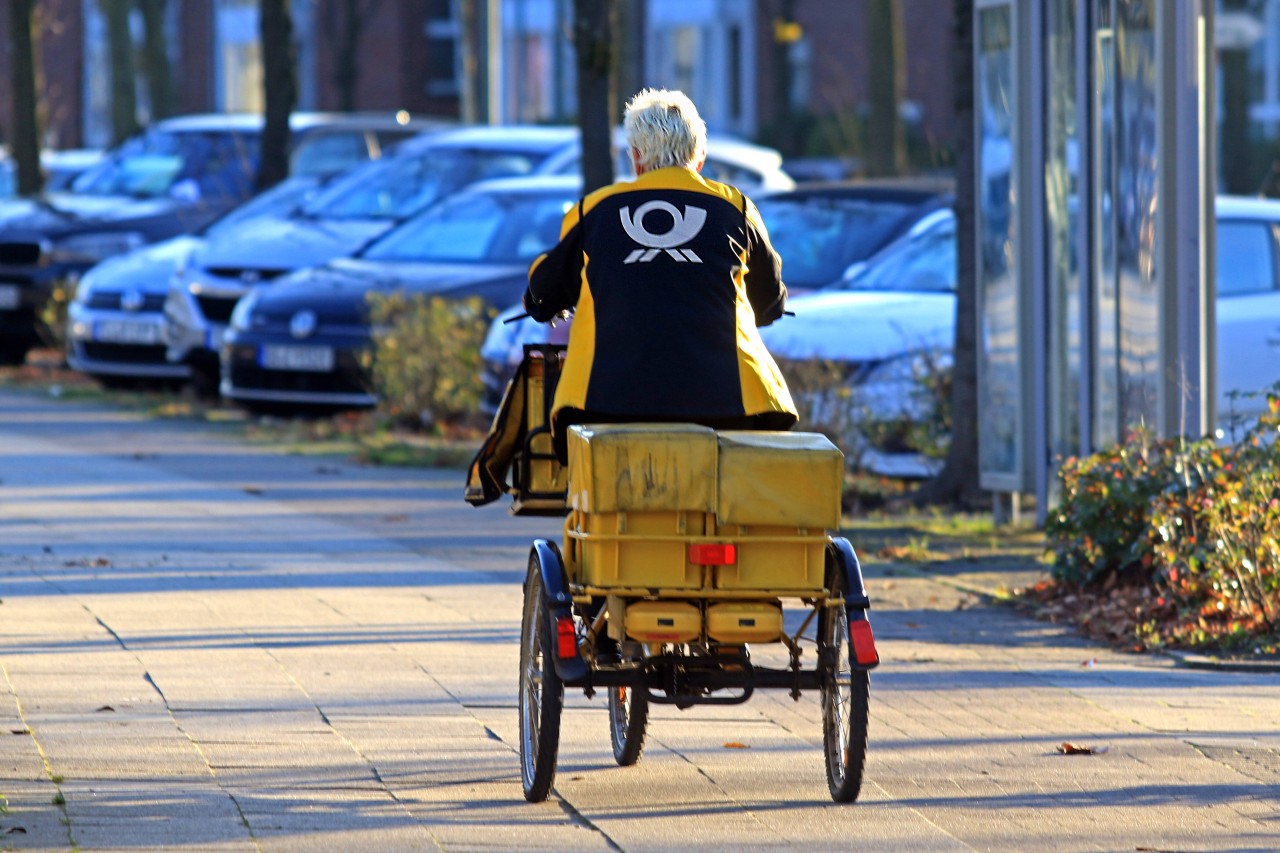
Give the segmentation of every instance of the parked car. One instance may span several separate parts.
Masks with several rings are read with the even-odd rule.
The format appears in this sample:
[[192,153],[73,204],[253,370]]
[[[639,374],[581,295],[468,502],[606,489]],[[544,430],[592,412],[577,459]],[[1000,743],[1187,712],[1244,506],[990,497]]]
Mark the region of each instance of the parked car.
[[455,194],[383,235],[354,256],[286,275],[273,285],[257,287],[237,303],[222,348],[222,394],[251,408],[372,407],[378,402],[361,358],[373,343],[368,317],[369,293],[435,294],[460,299],[477,296],[494,306],[512,303],[522,291],[529,262],[556,242],[564,213],[581,196],[581,178],[560,175],[484,182]]
[[[921,381],[922,371],[948,368],[954,344],[956,243],[954,216],[941,210],[922,221],[904,237],[871,259],[860,273],[838,288],[801,297],[789,304],[795,315],[762,331],[767,346],[780,361],[821,360],[835,364],[848,382],[848,405],[858,418],[880,422],[927,417],[934,405]],[[1255,419],[1267,403],[1253,394],[1280,380],[1280,205],[1280,201],[1223,196],[1217,199],[1216,400],[1219,426],[1229,433],[1233,421]],[[937,466],[913,451],[886,452],[886,448],[865,446],[864,464],[872,471],[891,475],[928,476]]]
[[[710,179],[734,185],[749,195],[790,190],[796,186],[794,179],[784,170],[782,156],[777,150],[748,142],[732,135],[713,133],[708,135],[708,151],[702,174]],[[580,136],[575,135],[571,142],[555,155],[544,169],[547,174],[577,175],[581,173],[581,153]],[[615,173],[620,180],[635,177],[626,143],[625,132],[620,126],[614,130]]]
[[[154,242],[196,230],[252,195],[263,118],[255,115],[196,115],[164,120],[123,143],[77,177],[65,190],[48,192],[37,198],[0,200],[0,363],[20,363],[41,335],[40,314],[54,292],[69,293],[76,279],[96,263]],[[355,116],[300,113],[291,117],[295,174],[320,174],[329,168],[339,150],[365,157],[398,139],[425,129],[430,125],[389,116]]]
[[172,363],[166,358],[164,304],[175,268],[198,247],[247,221],[273,216],[295,209],[322,186],[321,179],[297,175],[248,200],[193,234],[174,237],[98,263],[80,278],[68,308],[65,335],[68,366],[111,386],[136,381],[184,382],[192,377],[189,365]]
[[[43,191],[47,193],[65,190],[82,173],[98,163],[104,157],[104,152],[98,149],[75,149],[55,150],[49,149],[41,152],[40,158],[44,179]],[[5,151],[0,151],[0,199],[12,198],[17,195],[17,184],[16,163]]]
[[[951,184],[942,181],[888,180],[815,184],[763,196],[756,202],[774,245],[783,260],[784,279],[791,295],[829,287],[853,277],[867,258],[896,239],[922,219],[951,205]],[[522,357],[524,344],[566,341],[568,323],[553,328],[529,319],[512,322],[523,310],[514,304],[493,322],[483,348],[486,411],[494,411],[511,376]]]
[[274,281],[289,272],[347,256],[391,228],[466,185],[487,179],[536,174],[551,155],[563,149],[577,132],[573,128],[509,127],[467,127],[436,133],[403,143],[393,155],[343,177],[292,214],[256,219],[246,227],[225,230],[191,252],[174,273],[166,304],[168,359],[191,370],[198,381],[216,377],[222,338],[236,302],[253,287]]

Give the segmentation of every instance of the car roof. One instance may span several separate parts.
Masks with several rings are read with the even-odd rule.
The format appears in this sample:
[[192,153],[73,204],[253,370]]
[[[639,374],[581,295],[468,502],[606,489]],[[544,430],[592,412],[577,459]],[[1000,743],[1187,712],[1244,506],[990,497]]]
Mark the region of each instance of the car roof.
[[953,182],[943,179],[876,179],[805,183],[794,189],[772,193],[764,198],[773,199],[793,199],[800,200],[817,197],[830,197],[849,198],[905,204],[917,204],[934,200],[945,201],[952,197],[954,189]]
[[1269,219],[1280,219],[1280,199],[1227,195],[1218,195],[1215,200],[1216,215],[1220,217],[1229,216]]
[[[294,131],[304,131],[322,127],[363,127],[374,129],[418,128],[424,130],[436,127],[452,127],[454,123],[433,119],[407,117],[393,112],[383,113],[293,112],[290,117],[290,128]],[[247,132],[260,131],[264,125],[264,116],[256,113],[207,113],[180,116],[164,119],[155,123],[154,128],[175,132],[194,132],[224,130]]]
[[572,142],[578,134],[577,128],[561,126],[505,125],[456,127],[422,135],[403,142],[399,151],[409,151],[441,145],[504,149],[512,147],[527,150],[554,151]]
[[474,183],[459,191],[458,195],[476,193],[499,192],[513,193],[517,192],[546,193],[566,191],[575,196],[582,193],[583,182],[581,177],[576,175],[535,175],[492,179]]

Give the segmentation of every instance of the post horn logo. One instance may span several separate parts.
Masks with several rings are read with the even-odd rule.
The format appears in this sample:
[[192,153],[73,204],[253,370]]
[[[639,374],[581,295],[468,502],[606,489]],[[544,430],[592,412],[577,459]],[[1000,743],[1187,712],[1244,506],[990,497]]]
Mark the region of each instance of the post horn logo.
[[[619,213],[623,228],[629,237],[645,248],[633,250],[624,261],[625,264],[651,261],[662,251],[677,261],[702,263],[701,259],[690,249],[677,248],[693,240],[704,226],[707,216],[706,210],[686,205],[683,215],[674,205],[664,201],[654,200],[640,206],[632,217],[629,207],[623,207]],[[645,216],[656,209],[667,213],[673,220],[672,227],[664,233],[656,234],[646,229],[643,222]]]

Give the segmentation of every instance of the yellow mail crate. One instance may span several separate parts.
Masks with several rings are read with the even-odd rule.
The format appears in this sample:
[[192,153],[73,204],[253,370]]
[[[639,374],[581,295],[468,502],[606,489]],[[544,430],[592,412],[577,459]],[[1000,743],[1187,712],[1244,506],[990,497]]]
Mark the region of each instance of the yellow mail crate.
[[715,512],[717,442],[714,430],[690,424],[613,424],[570,427],[567,444],[570,471],[569,506],[586,513],[689,510],[703,512]]
[[748,431],[726,431],[718,433],[719,461],[716,512],[721,525],[768,525],[823,530],[839,528],[841,515],[841,495],[844,470],[843,453],[823,435],[814,433]]
[[570,564],[576,563],[576,582],[599,587],[696,588],[703,586],[702,567],[688,563],[686,532],[692,527],[701,532],[705,516],[700,513],[658,512],[606,512],[586,514],[574,512],[569,519],[585,537],[572,544]]

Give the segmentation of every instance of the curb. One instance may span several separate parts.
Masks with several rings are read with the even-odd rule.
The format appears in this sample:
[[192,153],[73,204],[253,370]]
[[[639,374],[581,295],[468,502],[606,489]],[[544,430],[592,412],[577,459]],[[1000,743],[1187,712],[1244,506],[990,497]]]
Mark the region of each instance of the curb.
[[[1162,650],[1148,654],[1165,656],[1174,661],[1178,667],[1196,670],[1280,675],[1280,659],[1253,660],[1246,658],[1220,658],[1210,655],[1172,650]],[[942,575],[926,571],[910,564],[890,564],[893,571],[938,583],[1006,605],[1014,603],[1015,598],[1006,591],[993,590]]]
[[1179,667],[1202,670],[1280,675],[1280,660],[1252,660],[1245,658],[1232,658],[1226,659],[1200,654],[1175,651],[1163,651],[1162,654],[1174,660]]

